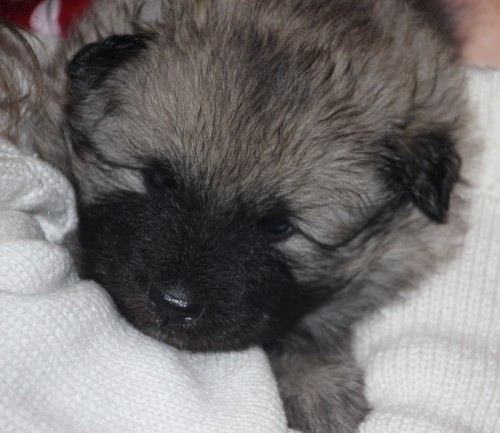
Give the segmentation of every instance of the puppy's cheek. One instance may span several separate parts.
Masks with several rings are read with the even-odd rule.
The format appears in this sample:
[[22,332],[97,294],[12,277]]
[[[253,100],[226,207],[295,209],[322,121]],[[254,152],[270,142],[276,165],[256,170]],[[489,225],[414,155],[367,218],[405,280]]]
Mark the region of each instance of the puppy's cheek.
[[[124,209],[111,202],[103,202],[98,205],[80,205],[79,210],[80,217],[79,230],[79,240],[82,247],[81,273],[87,278],[91,278],[113,291],[120,292],[131,286],[141,286],[148,281],[144,279],[147,263],[135,255],[144,240],[137,237],[135,228],[131,226],[127,213]],[[133,244],[137,248],[131,248]]]
[[81,220],[80,239],[83,246],[81,272],[83,277],[96,281],[108,292],[121,315],[130,323],[145,334],[158,338],[158,319],[148,307],[147,287],[150,283],[150,277],[147,271],[147,260],[138,255],[131,257],[126,252],[131,250],[127,247],[128,243],[122,238],[119,242],[116,235],[112,234],[116,222],[111,220],[107,223],[99,224],[98,219],[94,218],[83,212]]
[[93,165],[83,164],[74,170],[74,174],[79,197],[80,201],[87,206],[91,206],[94,202],[99,202],[101,196],[105,196],[112,195],[121,190],[138,194],[146,194],[143,177],[138,170],[123,168],[106,169]]
[[[315,284],[321,280],[323,265],[325,258],[325,253],[312,242],[301,236],[294,236],[281,245],[280,249],[287,258],[294,280],[301,286],[308,287]],[[328,266],[328,273],[331,273],[334,264],[332,260],[331,266]]]

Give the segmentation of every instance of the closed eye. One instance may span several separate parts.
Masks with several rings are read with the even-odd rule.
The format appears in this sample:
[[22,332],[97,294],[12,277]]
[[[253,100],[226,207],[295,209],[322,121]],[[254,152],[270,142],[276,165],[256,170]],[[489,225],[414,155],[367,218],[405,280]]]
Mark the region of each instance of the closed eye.
[[265,232],[266,235],[276,241],[285,239],[292,235],[295,230],[294,226],[287,218],[278,216],[269,216],[261,219],[260,224],[261,229]]
[[177,188],[177,183],[174,177],[171,173],[166,170],[158,169],[147,169],[143,171],[143,175],[146,183],[149,187],[159,191],[173,190]]

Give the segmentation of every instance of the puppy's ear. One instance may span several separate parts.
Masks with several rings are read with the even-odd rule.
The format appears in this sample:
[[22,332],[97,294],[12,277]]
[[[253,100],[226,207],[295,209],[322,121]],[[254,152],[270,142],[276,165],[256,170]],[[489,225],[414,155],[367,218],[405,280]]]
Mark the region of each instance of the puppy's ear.
[[94,87],[100,83],[107,75],[111,70],[128,61],[140,51],[146,48],[147,42],[151,40],[151,36],[144,34],[139,34],[135,35],[117,35],[111,36],[103,40],[85,45],[70,61],[66,67],[66,71],[70,79],[70,87],[72,91],[77,93],[85,91]]
[[425,134],[414,137],[409,145],[404,148],[389,146],[389,156],[387,163],[391,177],[401,185],[405,194],[409,195],[414,204],[427,216],[432,220],[438,223],[445,223],[452,189],[459,176],[459,171],[461,163],[460,157],[451,138],[445,133],[438,132]]

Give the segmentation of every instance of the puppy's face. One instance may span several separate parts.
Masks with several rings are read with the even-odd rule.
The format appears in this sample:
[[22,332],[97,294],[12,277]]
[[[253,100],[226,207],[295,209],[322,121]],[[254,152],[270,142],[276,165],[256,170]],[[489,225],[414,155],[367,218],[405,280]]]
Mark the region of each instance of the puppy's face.
[[[371,285],[391,285],[413,270],[405,265],[387,266],[410,257],[411,242],[419,249],[418,228],[445,219],[451,187],[456,178],[458,160],[453,147],[452,129],[458,117],[438,105],[456,100],[455,91],[435,87],[436,75],[425,75],[427,66],[408,56],[398,63],[390,41],[366,42],[353,30],[347,47],[335,33],[326,46],[311,36],[311,47],[303,46],[295,36],[268,24],[257,31],[258,23],[233,22],[235,27],[213,20],[209,26],[179,18],[181,30],[167,26],[154,34],[114,36],[83,48],[69,64],[70,96],[68,123],[72,141],[72,168],[80,201],[80,239],[84,250],[84,273],[107,289],[126,318],[145,333],[180,348],[192,350],[224,350],[269,343],[283,335],[319,306],[336,302],[346,310],[338,312],[339,327],[350,313],[370,306],[360,301]],[[443,58],[444,65],[439,80],[456,79]],[[406,235],[399,235],[407,224]]]

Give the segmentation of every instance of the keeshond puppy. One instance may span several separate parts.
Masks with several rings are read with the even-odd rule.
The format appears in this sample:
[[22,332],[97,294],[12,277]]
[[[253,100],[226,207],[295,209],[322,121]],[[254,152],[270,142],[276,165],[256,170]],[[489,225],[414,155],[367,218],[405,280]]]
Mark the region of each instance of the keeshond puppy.
[[78,196],[82,274],[98,282],[109,292],[122,314],[144,334],[189,351],[226,351],[260,345],[266,349],[277,378],[290,426],[305,432],[354,432],[369,408],[364,398],[362,376],[351,357],[350,334],[353,323],[417,282],[449,251],[449,240],[456,232],[456,194],[453,188],[459,177],[463,117],[462,78],[455,64],[455,52],[436,12],[437,2],[402,0],[174,0],[170,1],[97,1],[55,53],[47,83],[46,107],[34,118],[31,136],[40,153],[66,171],[74,183]]

